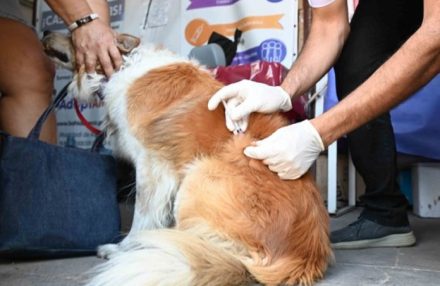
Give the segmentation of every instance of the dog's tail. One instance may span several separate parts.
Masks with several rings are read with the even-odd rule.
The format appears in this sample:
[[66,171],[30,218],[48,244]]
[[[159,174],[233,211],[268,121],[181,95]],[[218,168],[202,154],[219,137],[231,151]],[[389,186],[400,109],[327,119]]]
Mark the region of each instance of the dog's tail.
[[185,285],[197,286],[244,285],[248,284],[252,279],[244,266],[239,260],[208,241],[200,238],[187,232],[167,229],[169,230],[156,230],[143,232],[131,238],[123,247],[124,251],[114,256],[108,261],[95,270],[99,273],[86,285],[91,286],[130,286]]
[[246,265],[249,270],[256,279],[265,285],[300,285],[304,286],[313,285],[317,280],[322,279],[327,268],[327,263],[332,261],[332,254],[330,254],[330,258],[327,260],[311,261],[307,259],[295,258],[293,259],[287,256],[279,258],[273,263],[269,265],[256,265],[252,263],[247,263]]

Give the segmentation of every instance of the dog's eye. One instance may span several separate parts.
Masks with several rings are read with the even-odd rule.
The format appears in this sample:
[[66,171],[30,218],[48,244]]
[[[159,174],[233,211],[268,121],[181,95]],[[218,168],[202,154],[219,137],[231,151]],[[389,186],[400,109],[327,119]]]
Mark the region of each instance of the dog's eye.
[[69,62],[69,58],[68,58],[67,54],[60,52],[56,50],[47,50],[46,52],[48,56],[56,58],[62,62],[67,63]]

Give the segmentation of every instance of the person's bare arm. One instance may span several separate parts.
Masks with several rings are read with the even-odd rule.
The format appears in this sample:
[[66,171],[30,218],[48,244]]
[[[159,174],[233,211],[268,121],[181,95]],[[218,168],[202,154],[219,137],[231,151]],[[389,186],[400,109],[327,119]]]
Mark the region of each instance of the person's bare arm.
[[397,105],[427,83],[440,72],[440,6],[438,0],[424,0],[424,19],[421,26],[390,59],[385,62],[373,75],[332,109],[315,118],[311,122],[321,136],[326,146],[345,134],[364,124]]
[[110,25],[109,11],[107,1],[103,0],[45,0],[53,11],[59,15],[67,25],[69,25],[79,19],[92,13],[97,13],[99,18],[76,29],[72,33],[72,40],[75,48],[77,68],[85,66],[87,72],[93,72],[99,63],[107,76],[110,76],[114,71],[120,67],[122,60],[120,53],[116,46],[115,34]]
[[346,0],[337,0],[330,5],[320,8],[312,9],[312,23],[310,31],[304,46],[298,58],[293,65],[281,86],[284,89],[294,98],[303,94],[325,74],[335,62],[341,51],[349,32],[348,14]]
[[[46,2],[57,15],[61,17],[66,24],[68,25],[73,22],[82,17],[90,14],[94,12],[89,4],[87,0],[72,1],[66,0],[46,0]],[[106,16],[100,14],[100,17],[104,17],[104,21]]]

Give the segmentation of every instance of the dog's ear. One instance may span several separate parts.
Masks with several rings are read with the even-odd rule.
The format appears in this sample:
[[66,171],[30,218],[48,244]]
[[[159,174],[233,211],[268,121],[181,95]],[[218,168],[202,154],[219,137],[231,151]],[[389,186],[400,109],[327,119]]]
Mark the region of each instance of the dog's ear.
[[130,52],[140,44],[140,38],[136,37],[132,35],[126,34],[118,34],[117,37],[117,46],[121,53],[124,54],[128,53]]

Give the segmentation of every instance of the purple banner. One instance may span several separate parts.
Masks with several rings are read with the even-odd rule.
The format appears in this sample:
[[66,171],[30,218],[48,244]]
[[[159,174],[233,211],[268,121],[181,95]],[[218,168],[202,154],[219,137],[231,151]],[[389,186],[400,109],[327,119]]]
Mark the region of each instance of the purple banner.
[[260,60],[259,54],[258,49],[259,51],[259,47],[256,47],[240,52],[237,52],[231,64],[232,65],[241,65],[246,64]]
[[191,0],[191,4],[188,6],[187,10],[197,9],[209,7],[224,6],[226,6],[231,5],[241,0]]

